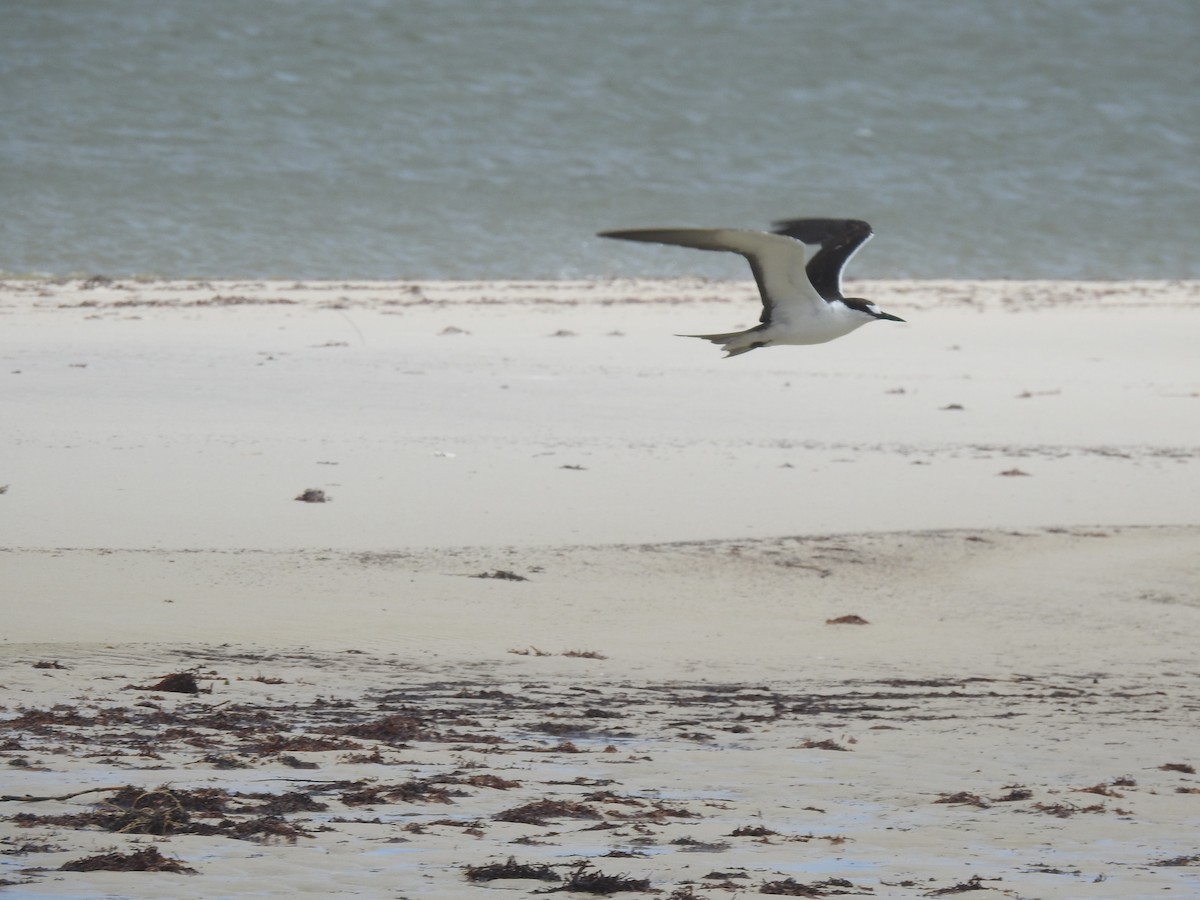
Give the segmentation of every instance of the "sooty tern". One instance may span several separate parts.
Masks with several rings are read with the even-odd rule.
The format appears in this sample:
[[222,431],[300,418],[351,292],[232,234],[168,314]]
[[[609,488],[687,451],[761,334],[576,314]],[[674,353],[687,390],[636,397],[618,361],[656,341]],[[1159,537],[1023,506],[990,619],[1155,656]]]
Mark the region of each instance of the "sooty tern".
[[[755,349],[778,344],[816,344],[836,339],[869,322],[876,320],[905,321],[880,310],[873,302],[860,298],[846,298],[841,293],[841,270],[845,263],[872,234],[869,224],[855,220],[795,219],[776,223],[777,233],[730,229],[642,229],[602,232],[601,237],[676,245],[699,249],[739,253],[749,261],[763,304],[760,324],[746,331],[706,335],[687,335],[722,345],[727,358]],[[821,244],[821,248],[808,262],[804,243]]]

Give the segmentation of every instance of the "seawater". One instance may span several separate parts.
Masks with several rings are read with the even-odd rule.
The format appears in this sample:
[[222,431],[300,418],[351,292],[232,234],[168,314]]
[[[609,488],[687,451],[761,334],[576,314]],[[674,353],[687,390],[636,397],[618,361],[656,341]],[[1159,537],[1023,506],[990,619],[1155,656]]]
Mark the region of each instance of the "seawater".
[[1200,218],[1200,2],[1175,0],[528,0],[2,0],[0,12],[0,271],[8,275],[337,278],[538,278],[695,274],[743,278],[746,266],[737,257],[598,240],[598,229],[664,225],[762,227],[775,218],[814,215],[866,218],[878,232],[850,274],[863,277],[1200,278],[1196,225]]

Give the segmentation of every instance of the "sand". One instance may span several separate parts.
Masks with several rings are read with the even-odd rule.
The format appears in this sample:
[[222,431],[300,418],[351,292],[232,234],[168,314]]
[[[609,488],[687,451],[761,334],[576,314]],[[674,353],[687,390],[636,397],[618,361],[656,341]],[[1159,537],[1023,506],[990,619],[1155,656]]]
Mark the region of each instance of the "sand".
[[[626,896],[984,896],[1090,898],[1200,895],[1197,633],[1200,629],[1200,283],[879,282],[852,286],[909,324],[877,323],[826,346],[766,349],[725,361],[711,344],[671,336],[749,326],[758,316],[751,283],[694,280],[589,282],[183,283],[96,280],[0,283],[0,617],[0,876],[12,896],[206,897],[297,894],[428,898],[617,890]],[[193,873],[61,870],[90,856],[136,852],[184,865]]]

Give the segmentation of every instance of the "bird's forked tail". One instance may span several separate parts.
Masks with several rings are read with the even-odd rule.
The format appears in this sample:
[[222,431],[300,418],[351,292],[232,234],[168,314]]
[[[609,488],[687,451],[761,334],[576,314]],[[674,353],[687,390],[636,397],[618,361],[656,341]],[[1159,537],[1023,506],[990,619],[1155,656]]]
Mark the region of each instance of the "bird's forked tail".
[[720,345],[726,353],[725,358],[736,356],[754,349],[767,346],[770,342],[757,339],[757,328],[746,331],[727,333],[700,335],[676,335],[678,336],[698,338]]

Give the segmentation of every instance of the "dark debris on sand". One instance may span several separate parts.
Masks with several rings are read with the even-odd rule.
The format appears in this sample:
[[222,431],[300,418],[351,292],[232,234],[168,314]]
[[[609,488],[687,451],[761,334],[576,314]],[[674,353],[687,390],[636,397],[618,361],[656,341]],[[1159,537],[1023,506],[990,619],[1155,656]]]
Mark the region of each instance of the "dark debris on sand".
[[[0,795],[0,822],[20,836],[12,848],[52,846],[66,857],[94,844],[71,840],[73,830],[103,832],[117,844],[107,863],[164,872],[179,861],[142,854],[147,838],[164,847],[179,835],[302,846],[326,830],[347,841],[366,833],[419,850],[429,840],[490,841],[496,860],[518,846],[570,848],[578,839],[599,847],[596,861],[655,853],[783,853],[810,839],[840,843],[845,836],[779,833],[770,815],[749,825],[722,799],[667,801],[654,792],[663,786],[621,776],[686,739],[698,754],[748,748],[759,735],[775,735],[770,746],[872,752],[874,729],[920,729],[936,723],[984,723],[1047,710],[1091,722],[1099,715],[1158,722],[1164,711],[1141,690],[1118,690],[1095,676],[904,678],[861,678],[825,685],[697,682],[645,683],[554,680],[523,661],[505,659],[505,679],[425,671],[394,657],[304,655],[304,678],[265,665],[282,658],[208,650],[202,663],[183,671],[200,655],[184,653],[180,670],[134,691],[101,691],[102,682],[82,683],[75,699],[44,708],[7,706],[0,721],[0,762],[56,768],[55,757],[66,756],[87,786],[122,773],[113,786],[50,796]],[[1136,780],[1103,772],[1067,785],[979,784],[929,797],[940,816],[1023,816],[1022,828],[1055,827],[1059,816],[1122,815],[1120,808],[1081,800],[1164,795],[1191,784],[1191,764],[1153,758]],[[598,894],[654,892],[682,899],[734,892],[803,896],[869,894],[871,889],[834,878],[809,883],[781,877],[753,884],[744,873],[715,872],[696,882],[662,884],[581,864],[566,868],[509,860],[452,869],[454,883],[526,878],[556,883],[546,890]],[[1197,865],[1189,847],[1162,851],[1153,871]],[[992,882],[979,879],[937,889],[946,894],[988,889]],[[333,677],[341,666],[355,673],[349,692]],[[814,732],[840,735],[838,743],[805,739]],[[902,896],[914,897],[936,885],[914,883]],[[120,686],[130,677],[117,667],[107,677]],[[74,668],[53,674],[56,681],[81,677]],[[379,674],[372,685],[362,688],[364,670]],[[186,689],[170,697],[172,678]],[[841,765],[836,752],[821,763]]]
[[468,577],[480,579],[489,579],[519,582],[529,581],[529,578],[508,570],[496,569],[496,570],[481,572]]
[[539,893],[565,892],[586,893],[605,896],[621,892],[643,892],[651,890],[649,879],[637,879],[622,874],[610,875],[592,867],[590,863],[583,861],[575,865],[562,886],[548,889]]
[[196,673],[188,671],[169,674],[152,686],[135,689],[142,690],[178,693],[197,694],[202,690],[196,677]]
[[291,793],[282,795],[244,794],[213,788],[185,790],[164,785],[154,789],[144,789],[129,785],[113,790],[110,796],[86,812],[42,816],[30,813],[18,813],[12,820],[25,828],[46,825],[79,828],[97,828],[114,833],[148,835],[164,837],[180,834],[215,835],[262,842],[278,839],[291,843],[313,832],[283,817],[283,812],[323,810],[328,807],[305,794]]
[[989,886],[984,884],[985,881],[1001,881],[997,878],[985,879],[981,875],[976,875],[966,881],[948,887],[936,889],[926,892],[923,896],[932,897],[938,897],[976,891],[993,890]]
[[565,818],[576,819],[598,819],[602,816],[594,807],[579,802],[550,799],[544,799],[524,804],[498,813],[493,818],[497,821],[512,822],[540,826],[546,826],[553,820]]
[[182,874],[196,874],[196,870],[185,865],[178,860],[163,856],[155,846],[151,846],[124,854],[115,851],[70,861],[59,867],[59,871],[76,872],[103,871],[128,872],[164,872]]
[[762,885],[759,890],[759,894],[817,898],[841,895],[873,895],[873,888],[856,886],[848,880],[837,878],[806,884],[790,878],[768,882]]
[[562,880],[561,876],[554,872],[549,866],[542,864],[533,864],[517,863],[515,857],[509,856],[505,863],[494,863],[477,866],[468,866],[464,871],[464,876],[471,882],[484,882],[501,879],[528,879],[555,882]]

